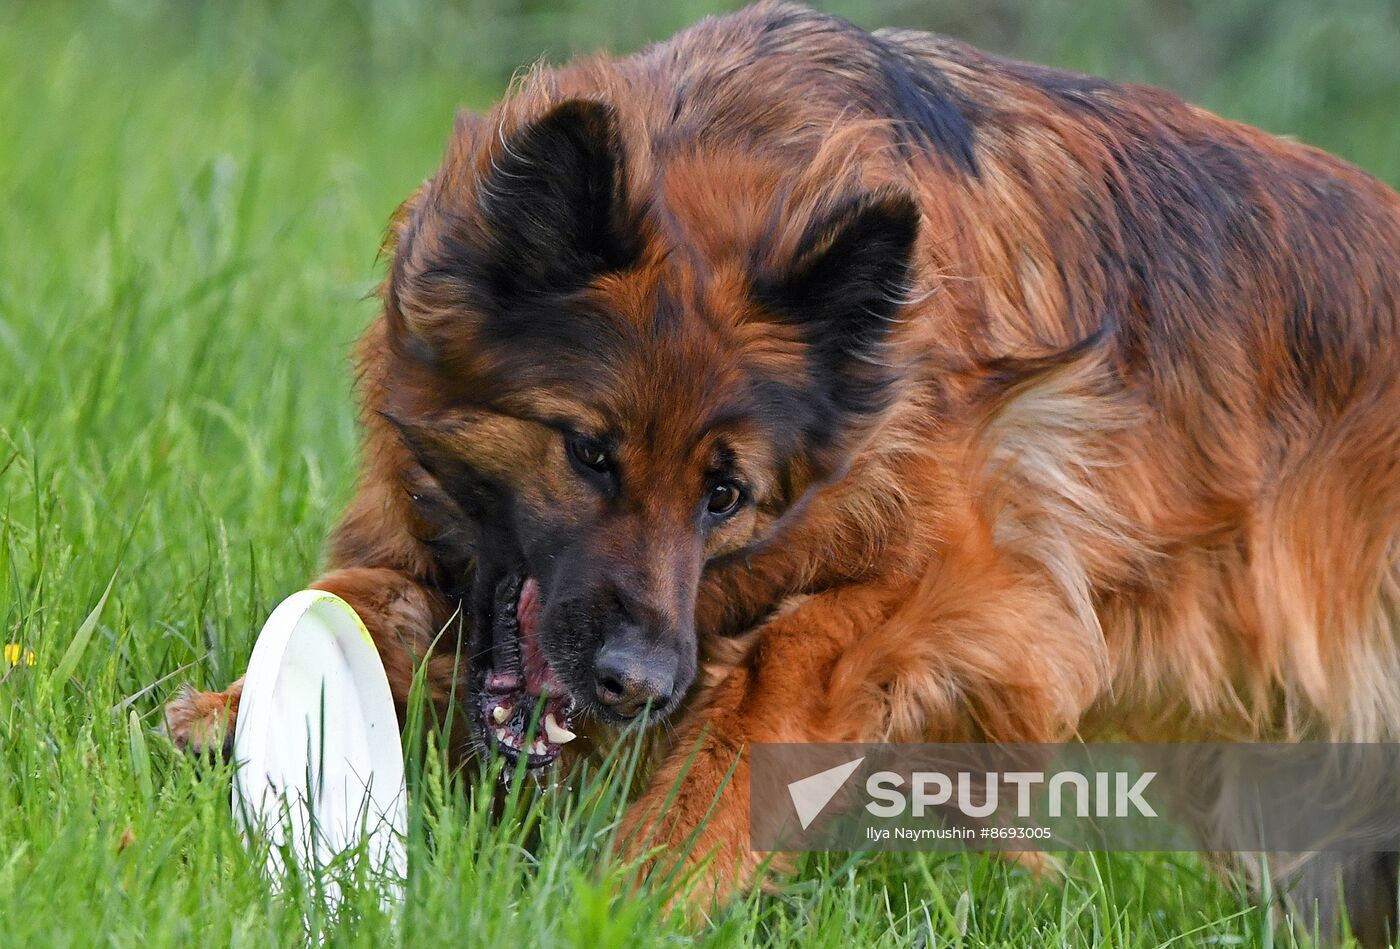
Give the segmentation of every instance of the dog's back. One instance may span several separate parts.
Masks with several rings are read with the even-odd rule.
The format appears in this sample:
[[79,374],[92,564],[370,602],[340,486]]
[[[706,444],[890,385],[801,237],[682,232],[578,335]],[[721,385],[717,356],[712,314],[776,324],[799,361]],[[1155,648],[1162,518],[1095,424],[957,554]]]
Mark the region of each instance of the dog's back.
[[[1329,154],[1214,116],[1167,93],[999,59],[942,37],[907,31],[868,32],[798,6],[766,3],[695,27],[628,60],[589,62],[540,77],[552,95],[594,94],[620,103],[631,170],[685,248],[715,270],[729,249],[780,245],[783,216],[847,187],[900,187],[917,195],[924,222],[917,273],[894,350],[922,368],[919,410],[897,414],[884,435],[888,443],[980,426],[986,437],[972,450],[961,436],[919,477],[902,468],[903,490],[926,491],[924,517],[939,520],[940,478],[992,478],[1015,486],[1018,502],[991,513],[1007,543],[1022,531],[1090,625],[1103,630],[1103,658],[1115,687],[1149,734],[1196,734],[1390,740],[1400,737],[1400,567],[1400,196]],[[531,85],[508,109],[533,110]],[[1129,707],[1111,701],[1108,710],[1118,726]],[[1047,551],[1047,529],[1063,540]]]
[[[643,89],[637,143],[660,180],[677,167],[691,180],[662,189],[693,247],[724,247],[713,235],[749,228],[733,243],[749,247],[785,206],[824,188],[897,186],[917,194],[925,224],[918,272],[894,351],[924,366],[918,409],[896,415],[883,436],[890,445],[922,440],[929,449],[921,472],[899,465],[900,490],[918,495],[908,513],[946,531],[944,481],[968,481],[988,499],[983,509],[997,544],[1043,566],[1082,625],[1074,634],[1099,641],[1105,685],[1086,726],[1152,740],[1273,738],[1384,742],[1400,738],[1400,196],[1370,177],[1321,151],[1213,116],[1166,93],[1003,60],[940,37],[905,31],[865,32],[798,7],[766,4],[692,30],[621,66]],[[1338,873],[1346,878],[1352,921],[1370,942],[1382,939],[1395,905],[1395,861],[1313,862],[1291,880],[1299,905],[1334,914]],[[705,201],[674,198],[708,189]]]

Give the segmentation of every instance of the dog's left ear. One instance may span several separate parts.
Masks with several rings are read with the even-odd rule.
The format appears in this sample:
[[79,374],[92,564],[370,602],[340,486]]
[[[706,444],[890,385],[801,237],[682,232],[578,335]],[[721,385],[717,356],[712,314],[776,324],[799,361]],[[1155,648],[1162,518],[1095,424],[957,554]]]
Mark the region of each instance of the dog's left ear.
[[478,201],[488,247],[481,271],[490,293],[503,302],[531,293],[571,291],[602,273],[625,268],[637,256],[636,239],[625,221],[625,172],[616,112],[604,103],[580,99],[563,102],[542,117],[507,136],[479,187]]
[[913,199],[903,192],[888,190],[852,197],[807,228],[799,242],[791,263],[781,275],[758,278],[754,288],[759,303],[776,319],[798,327],[810,349],[814,369],[835,410],[845,416],[872,416],[887,405],[895,372],[882,357],[882,350],[906,296],[919,223],[919,210]]

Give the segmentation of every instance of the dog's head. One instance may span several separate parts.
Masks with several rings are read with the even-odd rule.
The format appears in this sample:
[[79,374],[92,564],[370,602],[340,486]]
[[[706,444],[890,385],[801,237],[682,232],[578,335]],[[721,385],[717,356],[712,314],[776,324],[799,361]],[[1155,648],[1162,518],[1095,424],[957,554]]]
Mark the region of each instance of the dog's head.
[[[909,197],[890,191],[836,194],[806,212],[794,231],[774,182],[761,195],[705,178],[703,161],[651,175],[644,187],[631,174],[616,112],[597,101],[570,100],[514,124],[462,123],[442,170],[402,212],[385,299],[387,333],[398,367],[381,381],[383,409],[432,486],[413,489],[435,513],[438,544],[457,537],[471,578],[465,589],[476,626],[473,673],[483,740],[518,758],[528,717],[544,702],[540,738],[527,751],[531,767],[552,761],[574,714],[618,724],[663,717],[680,702],[697,673],[695,601],[706,566],[767,542],[811,487],[839,473],[861,436],[890,403],[898,375],[885,350],[908,273],[919,213]],[[700,204],[725,225],[696,233]],[[729,195],[738,207],[717,207],[715,195]]]

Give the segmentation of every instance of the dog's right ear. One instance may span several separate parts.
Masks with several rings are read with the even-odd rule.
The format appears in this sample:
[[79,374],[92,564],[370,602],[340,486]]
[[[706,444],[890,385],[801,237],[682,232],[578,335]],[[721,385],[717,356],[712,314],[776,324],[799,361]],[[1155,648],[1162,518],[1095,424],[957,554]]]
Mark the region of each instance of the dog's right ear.
[[625,172],[616,112],[611,106],[581,98],[564,102],[506,138],[476,191],[486,247],[477,276],[497,302],[506,304],[530,294],[570,292],[603,273],[626,268],[637,256],[636,240],[625,222]]
[[461,333],[459,319],[464,312],[510,317],[528,301],[573,292],[604,273],[625,269],[639,257],[640,240],[636,221],[627,208],[624,162],[615,110],[601,102],[578,99],[564,102],[506,135],[485,118],[467,113],[458,116],[457,129],[442,168],[395,216],[389,237],[395,255],[384,291],[385,310],[395,344],[425,363],[464,355],[469,334]]

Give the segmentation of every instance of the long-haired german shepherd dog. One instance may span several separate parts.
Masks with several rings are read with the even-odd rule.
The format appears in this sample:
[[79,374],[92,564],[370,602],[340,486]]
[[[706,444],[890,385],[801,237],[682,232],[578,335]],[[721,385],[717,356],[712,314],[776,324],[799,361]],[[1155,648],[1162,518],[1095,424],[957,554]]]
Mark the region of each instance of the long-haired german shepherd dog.
[[[595,742],[623,724],[671,719],[655,736],[672,750],[631,814],[660,841],[697,836],[725,892],[747,881],[758,861],[747,849],[746,748],[752,742],[954,741],[1051,742],[1098,733],[1143,740],[1400,740],[1400,196],[1329,154],[1213,116],[1166,93],[1009,61],[935,35],[895,30],[872,32],[789,3],[765,3],[699,25],[636,55],[533,70],[489,114],[461,116],[440,168],[393,217],[381,313],[359,345],[365,438],[361,484],[317,585],[350,601],[371,629],[399,700],[424,661],[438,706],[464,708],[470,747],[547,768],[576,731]],[[171,735],[196,748],[236,721],[239,683],[222,693],[184,692],[167,710]],[[1362,875],[1395,905],[1384,859]],[[541,737],[523,746],[529,717],[543,695]]]

